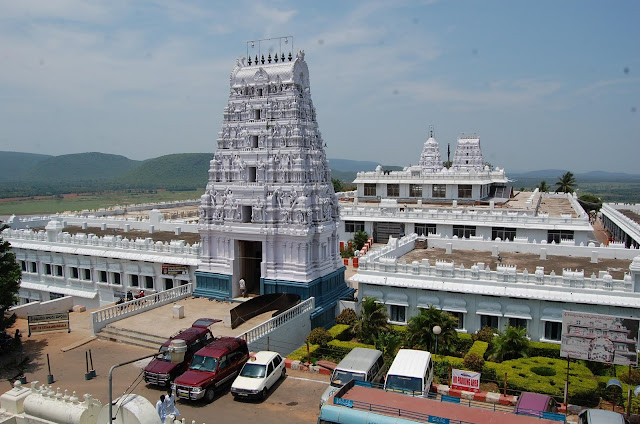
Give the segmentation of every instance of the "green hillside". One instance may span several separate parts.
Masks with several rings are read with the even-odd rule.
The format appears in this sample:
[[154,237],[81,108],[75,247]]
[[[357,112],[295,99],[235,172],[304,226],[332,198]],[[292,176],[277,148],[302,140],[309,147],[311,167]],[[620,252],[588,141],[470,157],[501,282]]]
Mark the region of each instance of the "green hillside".
[[46,155],[17,152],[0,151],[0,181],[15,181],[20,180],[25,171],[32,168],[38,163],[52,156]]
[[22,180],[31,183],[37,182],[46,183],[71,183],[107,181],[119,176],[137,166],[141,162],[129,159],[124,156],[94,152],[86,153],[61,155],[47,158],[39,162],[24,173]]
[[209,163],[213,156],[213,153],[185,153],[167,155],[145,161],[136,168],[117,178],[112,182],[116,186],[129,189],[157,189],[180,190],[200,188],[207,186]]

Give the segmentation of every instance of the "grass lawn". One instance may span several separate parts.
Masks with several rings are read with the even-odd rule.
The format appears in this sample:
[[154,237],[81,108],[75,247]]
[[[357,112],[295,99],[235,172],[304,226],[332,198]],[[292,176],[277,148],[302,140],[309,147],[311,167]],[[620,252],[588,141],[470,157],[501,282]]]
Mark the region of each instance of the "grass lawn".
[[54,213],[72,211],[93,210],[111,207],[117,205],[124,205],[144,203],[156,203],[166,201],[197,199],[204,193],[204,190],[184,191],[160,191],[156,193],[111,193],[83,194],[61,198],[32,199],[26,198],[23,200],[15,200],[4,202],[0,202],[0,215],[21,215],[45,213]]

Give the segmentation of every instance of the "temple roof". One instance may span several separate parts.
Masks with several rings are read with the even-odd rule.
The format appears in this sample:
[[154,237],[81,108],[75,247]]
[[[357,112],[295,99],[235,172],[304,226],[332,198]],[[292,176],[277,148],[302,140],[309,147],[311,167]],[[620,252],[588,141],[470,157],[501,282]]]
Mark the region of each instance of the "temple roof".
[[309,73],[307,65],[304,59],[304,52],[300,51],[292,61],[288,61],[276,63],[263,63],[247,65],[244,57],[238,59],[236,65],[231,73],[230,80],[230,84],[232,88],[237,88],[254,85],[263,85],[269,83],[279,84],[282,83],[286,84],[295,83],[305,87],[309,87]]

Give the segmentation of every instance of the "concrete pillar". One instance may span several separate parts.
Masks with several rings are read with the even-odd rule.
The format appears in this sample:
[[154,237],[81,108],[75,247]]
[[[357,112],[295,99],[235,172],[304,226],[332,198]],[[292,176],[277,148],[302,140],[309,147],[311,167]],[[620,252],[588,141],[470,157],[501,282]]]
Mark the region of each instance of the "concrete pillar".
[[176,227],[175,230],[175,235],[179,236],[180,234],[181,236],[181,227]]
[[497,257],[499,254],[498,247],[497,245],[493,245],[492,248],[492,255],[493,257]]
[[546,248],[541,248],[540,251],[540,260],[546,260],[547,258],[547,252]]
[[490,200],[489,204],[490,208],[490,210],[494,210],[495,205],[495,201],[494,200]]
[[149,228],[149,233],[152,234],[153,234],[155,230],[155,226],[154,225],[150,225]]
[[452,205],[453,208],[456,208],[457,206],[457,200],[453,200]]
[[446,254],[452,254],[452,243],[447,243],[446,246]]
[[87,222],[83,222],[81,226],[81,227],[83,230],[87,230],[88,228],[88,224]]
[[129,232],[131,228],[130,224],[125,224],[124,226],[124,230],[125,232]]
[[107,224],[105,223],[101,223],[100,227],[103,231],[107,229]]
[[598,263],[598,252],[596,251],[592,251],[591,254],[591,258],[590,262],[593,263]]

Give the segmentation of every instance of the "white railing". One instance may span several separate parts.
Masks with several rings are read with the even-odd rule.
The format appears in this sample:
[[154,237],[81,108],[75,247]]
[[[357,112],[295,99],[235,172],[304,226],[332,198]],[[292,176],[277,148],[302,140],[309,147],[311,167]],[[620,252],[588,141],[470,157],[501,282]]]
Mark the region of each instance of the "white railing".
[[238,337],[246,340],[248,344],[256,341],[266,336],[274,330],[282,326],[291,320],[307,312],[313,311],[315,307],[315,299],[311,297],[277,316],[251,329]]
[[91,313],[91,318],[92,332],[94,335],[107,325],[111,323],[175,301],[192,295],[192,282],[184,285],[129,301],[118,305],[114,305]]

